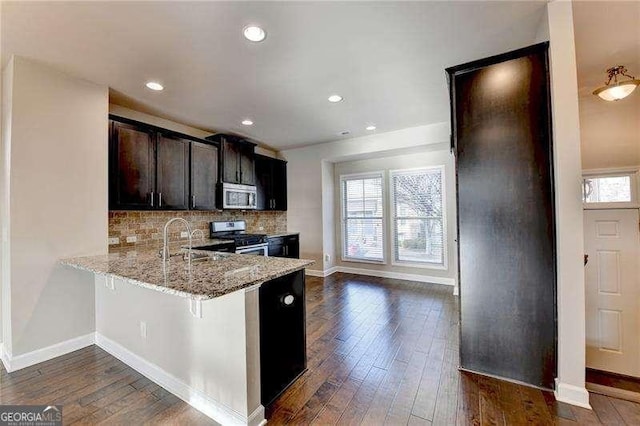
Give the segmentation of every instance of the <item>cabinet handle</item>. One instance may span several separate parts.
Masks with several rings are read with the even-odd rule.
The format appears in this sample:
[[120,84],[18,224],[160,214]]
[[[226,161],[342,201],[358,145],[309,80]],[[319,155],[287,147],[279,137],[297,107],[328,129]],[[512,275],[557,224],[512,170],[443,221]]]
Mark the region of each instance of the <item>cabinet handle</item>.
[[196,197],[194,194],[192,197],[192,208],[196,208]]
[[159,198],[158,207],[162,207],[162,193],[159,193]]
[[239,173],[237,170],[235,176],[236,174],[236,181],[239,181]]
[[240,181],[242,182],[243,177],[243,173],[241,170],[240,172]]
[[150,195],[150,203],[151,207],[154,207],[154,192],[151,192]]

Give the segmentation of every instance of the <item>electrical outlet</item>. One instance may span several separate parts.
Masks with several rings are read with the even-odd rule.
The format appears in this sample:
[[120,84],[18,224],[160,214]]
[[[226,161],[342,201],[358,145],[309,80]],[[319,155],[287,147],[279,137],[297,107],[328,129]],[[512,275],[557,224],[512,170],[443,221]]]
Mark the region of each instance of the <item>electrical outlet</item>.
[[126,242],[129,243],[133,243],[137,242],[137,237],[135,236],[129,236],[126,238]]
[[258,229],[259,231],[263,231],[264,229],[263,225],[262,227],[261,225]]
[[180,238],[188,238],[189,235],[188,232],[184,231],[182,233],[181,231]]
[[117,237],[110,237],[108,240],[108,244],[110,245],[114,245],[119,244],[119,238]]
[[142,321],[140,321],[140,334],[143,339],[146,339],[147,337],[147,326],[146,322]]
[[331,256],[330,254],[326,254],[324,255],[324,259],[326,262],[330,262],[331,260]]

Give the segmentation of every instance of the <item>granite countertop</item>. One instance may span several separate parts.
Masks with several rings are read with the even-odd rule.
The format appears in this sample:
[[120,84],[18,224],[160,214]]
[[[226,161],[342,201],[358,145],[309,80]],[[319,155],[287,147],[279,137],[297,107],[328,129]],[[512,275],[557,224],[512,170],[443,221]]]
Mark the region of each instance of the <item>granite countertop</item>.
[[192,260],[190,271],[182,256],[173,256],[164,266],[157,246],[114,250],[108,254],[70,258],[61,260],[61,264],[102,275],[112,276],[132,284],[162,292],[188,298],[204,300],[222,296],[229,293],[274,279],[302,269],[313,264],[312,260],[282,258],[202,251],[194,249],[194,253],[207,255],[207,260]]
[[274,238],[288,236],[294,235],[298,235],[301,233],[297,232],[279,232],[281,233],[270,234],[269,233],[268,238]]

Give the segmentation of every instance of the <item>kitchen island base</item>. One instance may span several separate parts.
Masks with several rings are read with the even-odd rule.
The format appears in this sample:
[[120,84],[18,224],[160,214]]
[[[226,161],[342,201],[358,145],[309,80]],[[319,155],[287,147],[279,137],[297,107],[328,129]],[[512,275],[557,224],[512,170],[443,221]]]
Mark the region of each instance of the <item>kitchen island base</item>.
[[105,350],[218,422],[224,424],[258,425],[264,422],[264,408],[260,402],[260,377],[259,286],[251,287],[208,300],[193,300],[133,285],[111,276],[95,275],[96,303],[96,343]]

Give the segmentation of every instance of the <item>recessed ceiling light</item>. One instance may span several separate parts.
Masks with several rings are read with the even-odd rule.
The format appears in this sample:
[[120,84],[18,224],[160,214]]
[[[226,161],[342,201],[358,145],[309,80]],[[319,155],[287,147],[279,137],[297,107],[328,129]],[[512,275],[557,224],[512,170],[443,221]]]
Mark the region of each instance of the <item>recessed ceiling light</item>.
[[260,27],[254,25],[250,25],[245,27],[243,31],[244,37],[250,41],[255,42],[259,42],[263,41],[266,37],[266,32]]
[[366,130],[371,131],[376,130],[376,126],[372,125],[369,126],[368,127],[367,125]]
[[246,126],[250,126],[254,124],[252,120],[246,119],[242,121],[242,124]]
[[150,81],[146,83],[146,87],[152,90],[157,91],[161,91],[165,88],[160,83],[152,81]]
[[328,101],[334,103],[341,102],[343,99],[343,97],[339,95],[335,94],[328,97]]

